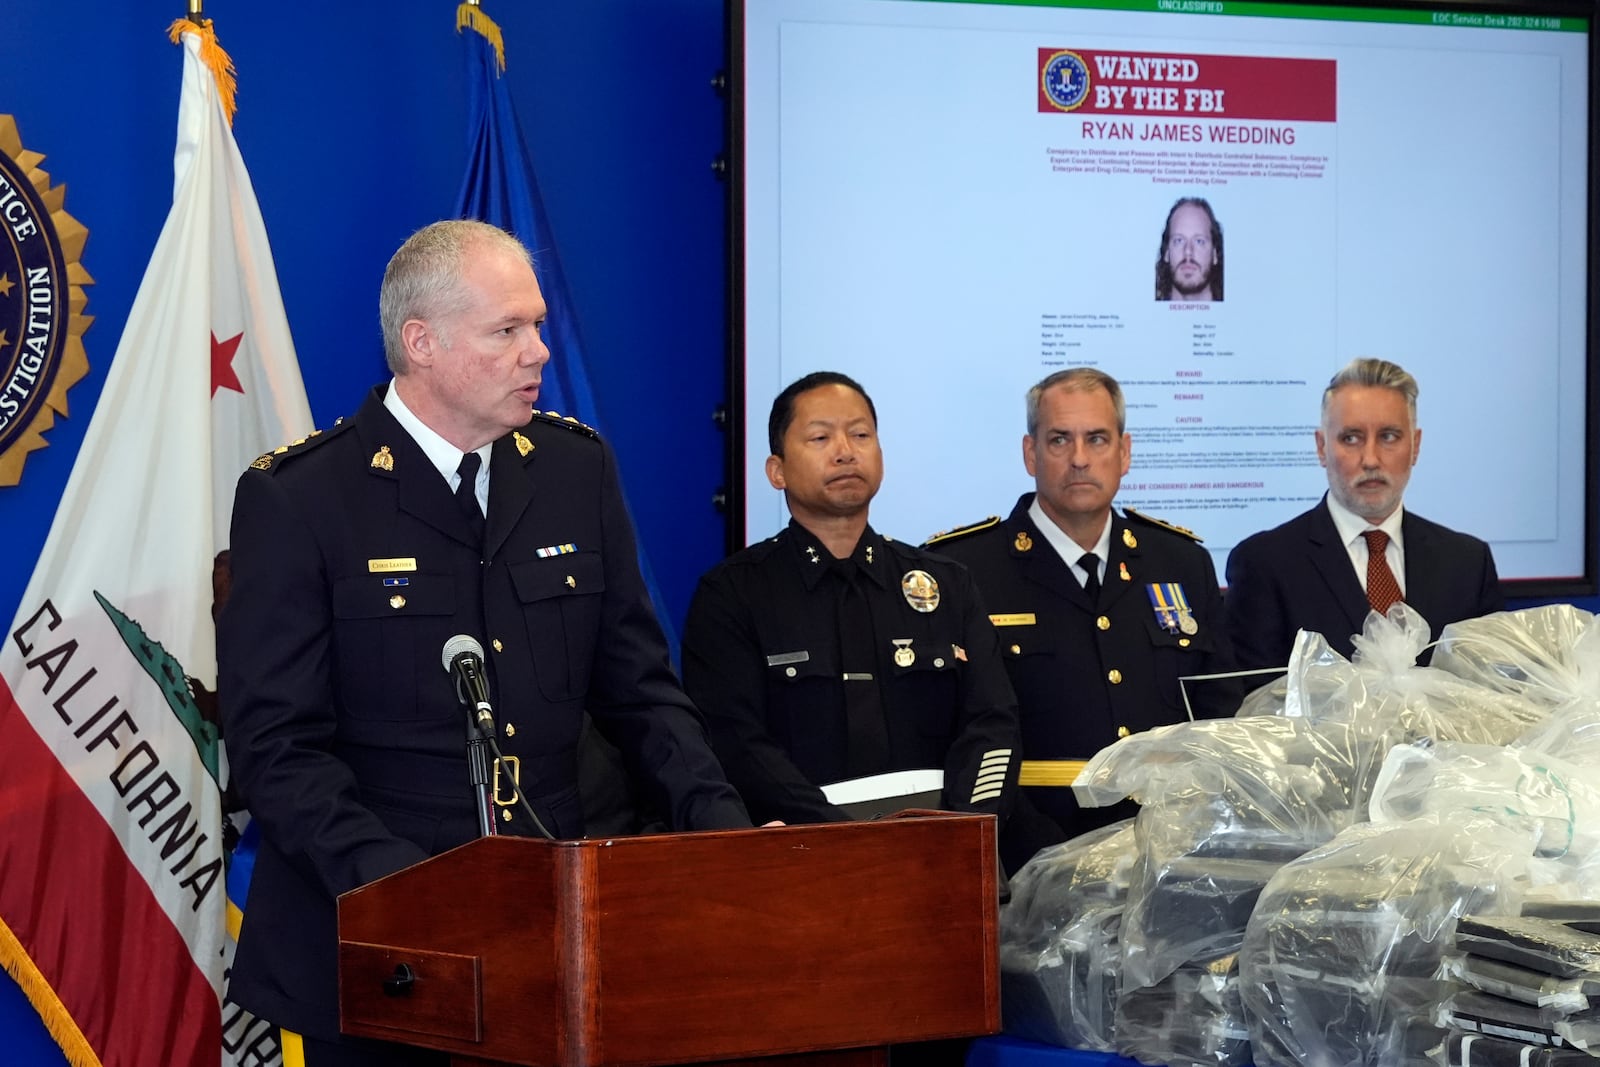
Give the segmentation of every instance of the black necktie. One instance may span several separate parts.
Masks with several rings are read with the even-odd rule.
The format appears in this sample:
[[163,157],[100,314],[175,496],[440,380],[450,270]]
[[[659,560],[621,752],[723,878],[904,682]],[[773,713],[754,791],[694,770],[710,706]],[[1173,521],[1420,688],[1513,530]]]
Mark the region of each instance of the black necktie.
[[476,451],[464,453],[457,470],[460,480],[455,492],[457,503],[468,522],[476,543],[481,545],[484,537],[485,525],[484,515],[476,496],[476,482],[481,463],[480,457]]
[[889,739],[876,672],[879,668],[876,643],[869,606],[858,576],[858,568],[854,560],[835,560],[832,567],[837,589],[841,672],[843,676],[847,736],[846,773],[851,778],[886,772],[890,764]]
[[1101,584],[1098,570],[1099,558],[1095,552],[1086,552],[1079,558],[1078,565],[1088,573],[1083,588],[1091,604],[1097,606],[1101,588]]

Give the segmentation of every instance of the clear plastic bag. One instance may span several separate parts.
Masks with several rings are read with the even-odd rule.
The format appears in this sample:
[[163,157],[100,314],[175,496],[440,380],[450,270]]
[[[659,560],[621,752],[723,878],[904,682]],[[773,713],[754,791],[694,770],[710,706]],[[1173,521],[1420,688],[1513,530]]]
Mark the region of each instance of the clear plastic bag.
[[1595,616],[1569,605],[1551,605],[1511,612],[1502,612],[1445,626],[1431,660],[1433,666],[1487,689],[1523,696],[1553,708],[1579,697],[1600,698],[1600,628],[1590,626]]
[[1436,1008],[1435,1022],[1450,1029],[1477,1033],[1537,1047],[1541,1046],[1585,1050],[1600,1046],[1600,1017],[1571,1016],[1548,1008],[1534,1007],[1472,989],[1455,992]]
[[1600,703],[1575,702],[1553,712],[1545,723],[1535,726],[1513,742],[1513,747],[1562,757],[1573,764],[1588,768],[1596,779],[1600,781]]
[[1236,952],[1256,896],[1281,864],[1330,838],[1357,818],[1356,766],[1374,763],[1374,755],[1354,745],[1348,724],[1319,724],[1297,719],[1260,717],[1175,724],[1129,737],[1096,755],[1074,785],[1082,804],[1110,803],[1130,795],[1142,805],[1136,824],[1139,858],[1121,929],[1124,988],[1152,987],[1191,961],[1212,961]]
[[1132,867],[1136,857],[1132,820],[1125,820],[1040,851],[1011,880],[1012,896],[1000,913],[1000,954],[1004,1031],[1022,1038],[1063,1047],[1112,1051],[1120,959],[1119,931]]
[[1562,979],[1511,963],[1461,952],[1453,952],[1445,957],[1441,971],[1443,975],[1479,991],[1537,1008],[1544,1008],[1563,1016],[1589,1012],[1600,995],[1600,975],[1593,979]]
[[1553,859],[1568,859],[1581,866],[1600,853],[1600,776],[1552,755],[1534,750],[1450,742],[1397,745],[1387,756],[1374,787],[1370,810],[1372,822],[1397,822],[1431,813],[1444,816],[1484,810],[1525,821],[1535,835],[1537,856]]
[[1219,793],[1246,810],[1245,822],[1266,827],[1294,827],[1294,837],[1313,843],[1325,840],[1365,811],[1366,793],[1356,788],[1368,765],[1374,774],[1383,755],[1345,722],[1317,723],[1291,718],[1257,716],[1248,718],[1201,720],[1159,727],[1124,738],[1093,756],[1072,786],[1081,806],[1108,806],[1130,797],[1145,806],[1181,804],[1186,798],[1208,798]]
[[1188,962],[1154,986],[1123,990],[1117,1006],[1117,1052],[1149,1064],[1160,1064],[1169,1067],[1245,1067],[1250,1061],[1249,1035],[1240,1001],[1237,956],[1232,953],[1214,960]]
[[1527,830],[1491,817],[1470,816],[1351,827],[1327,844],[1284,866],[1264,890],[1250,919],[1240,953],[1241,993],[1257,1067],[1339,1064],[1384,1067],[1414,1058],[1443,1038],[1442,1032],[1429,1033],[1431,1017],[1449,989],[1439,970],[1458,917],[1464,913],[1515,914],[1533,844]]
[[1426,644],[1429,631],[1425,619],[1406,603],[1393,605],[1387,616],[1369,614],[1365,630],[1355,638],[1355,658],[1349,662],[1333,652],[1319,635],[1301,632],[1279,692],[1270,686],[1249,695],[1239,716],[1279,715],[1320,723],[1346,723],[1366,752],[1377,752],[1379,761],[1390,746],[1426,738],[1506,745],[1547,721],[1551,704],[1533,699],[1521,690],[1489,688],[1434,667],[1416,667],[1415,656]]

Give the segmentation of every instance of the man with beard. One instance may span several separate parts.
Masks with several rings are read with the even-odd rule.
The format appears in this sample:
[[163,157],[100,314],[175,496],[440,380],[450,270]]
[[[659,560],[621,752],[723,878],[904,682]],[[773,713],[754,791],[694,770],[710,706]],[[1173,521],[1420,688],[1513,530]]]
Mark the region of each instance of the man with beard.
[[[1022,495],[1011,514],[938,535],[925,546],[967,565],[991,614],[1021,711],[1023,753],[1028,761],[1083,761],[1123,736],[1190,717],[1179,678],[1230,671],[1233,662],[1221,618],[1221,600],[1212,559],[1192,533],[1126,509],[1125,517],[1111,507],[1132,459],[1123,396],[1117,380],[1094,368],[1080,367],[1053,373],[1028,391],[1022,457],[1037,491]],[[1008,867],[1025,862],[1037,849],[1132,814],[1133,804],[1082,810],[1068,788],[1028,786],[1001,840]],[[1194,715],[1213,717],[1236,712],[1242,690],[1232,681],[1205,681],[1190,687]]]
[[1208,202],[1204,198],[1186,197],[1177,201],[1169,212],[1161,240],[1156,263],[1155,299],[1164,302],[1221,302],[1224,298],[1223,232]]
[[1416,424],[1417,381],[1397,364],[1378,359],[1357,358],[1334,376],[1323,394],[1321,424],[1315,435],[1318,456],[1327,473],[1329,490],[1319,505],[1276,528],[1251,536],[1234,549],[1227,562],[1226,624],[1242,668],[1285,667],[1299,629],[1321,633],[1333,649],[1348,658],[1370,609],[1383,613],[1403,599],[1428,621],[1435,641],[1446,624],[1502,610],[1503,602],[1490,547],[1482,541],[1424,519],[1402,507],[1402,497],[1420,449],[1421,431]]

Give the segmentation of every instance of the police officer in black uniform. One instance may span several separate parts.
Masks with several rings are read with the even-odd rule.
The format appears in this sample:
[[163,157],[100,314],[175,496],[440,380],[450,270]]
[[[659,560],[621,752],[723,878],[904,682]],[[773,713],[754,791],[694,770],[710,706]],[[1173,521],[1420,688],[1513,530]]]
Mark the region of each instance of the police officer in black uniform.
[[[614,744],[674,829],[745,828],[749,818],[710,750],[702,721],[678,685],[646,594],[610,448],[585,426],[532,411],[547,353],[540,334],[546,308],[526,250],[511,236],[483,223],[454,220],[427,226],[398,250],[385,275],[379,303],[393,379],[337,428],[259,458],[239,482],[232,526],[232,591],[218,628],[220,691],[231,772],[263,833],[231,981],[234,999],[284,1030],[309,1067],[392,1067],[444,1063],[446,1055],[339,1035],[336,897],[478,836],[479,823],[466,760],[466,716],[440,654],[454,634],[475,635],[483,645],[503,760],[495,770],[495,824],[504,833],[531,833],[507,783],[514,778],[549,833],[574,838],[586,832],[579,796],[579,746],[585,711]],[[517,921],[515,900],[498,905],[506,920]]]
[[894,770],[943,769],[943,808],[1005,815],[1016,790],[1018,735],[1015,703],[996,640],[966,569],[941,557],[882,536],[868,525],[868,509],[883,477],[875,410],[861,386],[841,373],[817,372],[795,382],[778,395],[769,422],[768,478],[785,496],[793,520],[783,532],[729,557],[702,578],[691,606],[682,643],[685,687],[707,719],[715,751],[756,821],[821,822],[849,819],[818,787]]
[[[1179,678],[1232,670],[1232,654],[1222,625],[1221,600],[1213,562],[1192,533],[1127,510],[1124,517],[1111,506],[1132,457],[1122,394],[1116,379],[1094,368],[1075,368],[1050,375],[1028,391],[1023,457],[1038,491],[1021,497],[1007,520],[996,518],[933,537],[926,546],[968,565],[987,605],[1020,706],[1024,757],[1031,760],[1083,760],[1128,734],[1189,718]],[[1035,850],[1133,813],[1131,805],[1082,810],[1068,788],[1024,788],[1024,801],[1001,842],[1009,868],[1024,862]],[[1231,679],[1189,685],[1189,700],[1196,718],[1233,714],[1243,693]]]

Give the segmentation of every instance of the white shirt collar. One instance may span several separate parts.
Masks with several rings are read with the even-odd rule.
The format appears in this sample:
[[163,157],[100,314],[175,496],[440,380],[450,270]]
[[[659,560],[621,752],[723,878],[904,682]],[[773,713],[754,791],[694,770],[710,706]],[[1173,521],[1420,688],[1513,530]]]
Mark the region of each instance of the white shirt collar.
[[[1081,584],[1087,580],[1087,571],[1079,565],[1079,560],[1085,551],[1056,524],[1041,507],[1036,494],[1028,513],[1044,538],[1071,569]],[[1111,514],[1108,510],[1105,523],[1093,550],[1099,559],[1099,578],[1103,581],[1107,569],[1112,526]]]
[[[385,406],[443,476],[453,491],[459,481],[457,470],[464,453],[429,427],[409,409],[399,395],[393,378],[383,400]],[[475,491],[481,505],[486,505],[490,456],[492,449],[492,442],[476,450],[481,460]]]
[[1398,506],[1382,523],[1373,524],[1341,505],[1330,492],[1326,498],[1327,506],[1342,543],[1349,549],[1358,543],[1365,547],[1365,541],[1362,535],[1366,530],[1379,529],[1388,534],[1391,542],[1403,551],[1404,546],[1401,534],[1403,515],[1403,504]]

